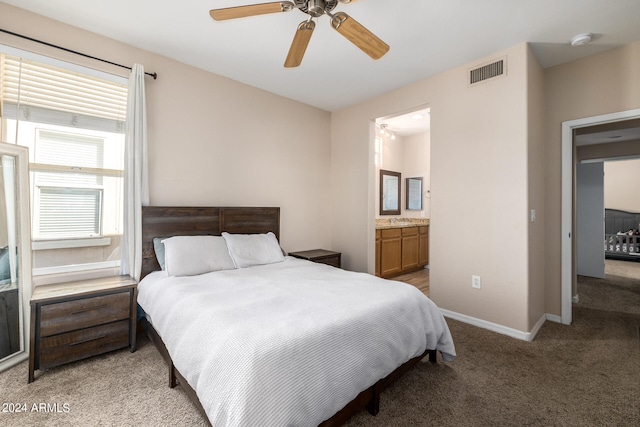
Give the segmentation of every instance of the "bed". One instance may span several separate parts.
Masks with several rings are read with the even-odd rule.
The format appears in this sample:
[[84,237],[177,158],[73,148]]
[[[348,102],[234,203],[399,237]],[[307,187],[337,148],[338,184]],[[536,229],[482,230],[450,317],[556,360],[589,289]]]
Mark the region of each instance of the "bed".
[[[250,264],[256,253],[243,252],[245,240],[266,239],[279,240],[280,208],[143,207],[143,272],[138,289],[139,321],[169,366],[169,386],[179,384],[213,426],[287,425],[341,425],[355,413],[365,409],[375,415],[378,411],[381,391],[428,355],[431,362],[436,363],[438,350],[446,362],[455,359],[454,344],[445,321],[437,307],[416,288],[408,285],[287,256],[268,250],[271,262]],[[188,236],[213,243],[224,239],[235,267],[186,276],[175,276],[177,248],[187,248]],[[167,252],[165,270],[161,268],[156,251],[159,239],[180,236],[163,242]],[[200,256],[194,252],[189,259]]]
[[640,261],[640,213],[636,213],[613,209],[605,209],[605,257],[611,259],[629,260]]

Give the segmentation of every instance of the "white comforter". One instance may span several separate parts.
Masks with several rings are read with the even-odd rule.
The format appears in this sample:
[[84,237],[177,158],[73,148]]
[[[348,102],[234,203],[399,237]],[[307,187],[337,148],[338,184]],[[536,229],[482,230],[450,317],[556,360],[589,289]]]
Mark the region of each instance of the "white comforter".
[[390,373],[403,363],[429,349],[438,349],[447,361],[456,357],[453,341],[446,323],[437,306],[413,286],[288,257],[283,262],[241,269],[221,271],[190,277],[168,277],[165,272],[152,273],[139,283],[138,303],[150,317],[154,327],[162,338],[176,367],[196,392],[213,426],[315,426],[332,416],[362,391]]

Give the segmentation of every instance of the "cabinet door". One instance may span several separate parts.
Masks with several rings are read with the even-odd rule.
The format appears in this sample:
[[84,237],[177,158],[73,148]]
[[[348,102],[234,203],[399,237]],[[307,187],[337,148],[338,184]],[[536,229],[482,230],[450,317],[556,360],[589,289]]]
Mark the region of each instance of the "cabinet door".
[[381,234],[380,230],[376,230],[375,251],[375,275],[377,276],[381,276],[381,268],[380,264],[381,254]]
[[402,271],[407,270],[416,269],[419,265],[419,235],[417,227],[411,227],[402,229]]
[[401,258],[402,240],[400,229],[391,229],[389,230],[382,230],[380,257],[380,273],[382,277],[388,277],[400,273],[402,270]]
[[421,266],[428,265],[429,261],[429,226],[420,226],[419,229],[419,263]]

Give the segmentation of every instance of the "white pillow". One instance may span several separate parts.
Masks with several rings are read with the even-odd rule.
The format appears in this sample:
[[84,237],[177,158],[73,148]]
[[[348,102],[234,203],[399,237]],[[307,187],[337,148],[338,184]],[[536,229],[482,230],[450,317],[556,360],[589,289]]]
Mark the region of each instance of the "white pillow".
[[265,234],[230,234],[223,231],[222,235],[227,244],[228,250],[237,268],[242,268],[254,265],[260,265],[280,262],[284,260],[284,256],[274,232],[270,232]]
[[233,261],[230,256],[224,239],[219,236],[210,236],[175,236],[164,240],[163,242],[165,249],[165,265],[167,273],[171,276],[188,276],[202,274],[214,271],[231,269],[235,268]]

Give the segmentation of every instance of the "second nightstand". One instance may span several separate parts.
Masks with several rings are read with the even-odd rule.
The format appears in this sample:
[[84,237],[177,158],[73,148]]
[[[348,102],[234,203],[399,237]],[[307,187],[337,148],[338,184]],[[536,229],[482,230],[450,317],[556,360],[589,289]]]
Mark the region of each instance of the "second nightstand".
[[333,266],[339,268],[341,267],[341,253],[322,249],[316,249],[312,250],[292,252],[288,255],[298,258],[304,259],[318,263],[321,263]]

